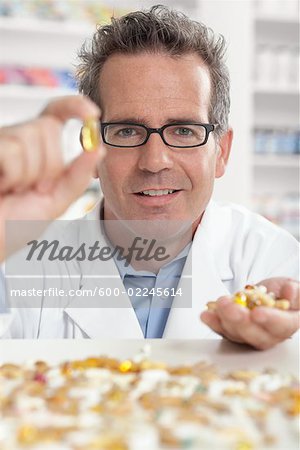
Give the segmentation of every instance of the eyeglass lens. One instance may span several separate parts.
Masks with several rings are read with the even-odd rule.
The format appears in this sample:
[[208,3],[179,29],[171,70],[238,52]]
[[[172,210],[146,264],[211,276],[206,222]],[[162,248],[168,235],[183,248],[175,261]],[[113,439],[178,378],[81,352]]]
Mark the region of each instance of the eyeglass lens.
[[[143,144],[147,138],[147,129],[139,125],[119,124],[110,124],[105,127],[104,137],[107,143],[118,146],[130,147]],[[206,130],[204,126],[200,125],[170,125],[163,129],[163,133],[164,139],[167,144],[175,146],[183,146],[181,147],[200,145],[205,141],[206,135]]]

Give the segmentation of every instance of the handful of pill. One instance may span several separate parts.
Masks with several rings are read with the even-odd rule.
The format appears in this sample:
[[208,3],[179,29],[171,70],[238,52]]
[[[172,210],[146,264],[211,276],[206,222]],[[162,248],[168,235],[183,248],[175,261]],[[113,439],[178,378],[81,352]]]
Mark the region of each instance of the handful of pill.
[[[257,286],[255,285],[246,285],[243,291],[239,291],[232,296],[232,301],[237,304],[243,307],[250,309],[261,306],[280,309],[283,310],[288,310],[290,307],[290,302],[286,299],[282,299],[276,298],[274,293],[268,292],[266,287],[262,285]],[[206,304],[208,310],[215,310],[218,302],[212,301]]]
[[84,121],[83,126],[81,131],[82,145],[85,151],[90,152],[94,151],[98,148],[100,141],[100,131],[99,122],[97,119],[93,118],[89,118]]

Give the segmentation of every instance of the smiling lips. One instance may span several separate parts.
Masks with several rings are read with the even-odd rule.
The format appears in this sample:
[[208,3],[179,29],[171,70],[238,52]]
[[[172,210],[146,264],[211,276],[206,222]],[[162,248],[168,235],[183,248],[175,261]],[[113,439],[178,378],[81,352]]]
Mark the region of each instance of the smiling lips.
[[138,195],[147,196],[160,196],[172,194],[175,192],[177,192],[177,190],[173,189],[151,189],[149,190],[144,190],[137,193]]
[[163,206],[173,202],[180,194],[182,190],[166,188],[167,189],[150,189],[139,191],[134,193],[134,197],[138,203],[142,206],[149,207],[154,206],[152,207]]

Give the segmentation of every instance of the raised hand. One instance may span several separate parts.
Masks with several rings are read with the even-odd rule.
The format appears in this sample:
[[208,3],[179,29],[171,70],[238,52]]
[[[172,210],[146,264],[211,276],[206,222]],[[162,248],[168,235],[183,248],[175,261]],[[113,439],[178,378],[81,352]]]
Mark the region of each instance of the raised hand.
[[92,152],[84,152],[68,166],[64,165],[61,144],[61,136],[64,123],[71,118],[77,118],[83,120],[93,117],[100,119],[100,109],[87,98],[80,96],[71,96],[58,99],[50,103],[37,119],[17,125],[5,127],[0,130],[0,261],[4,259],[4,248],[5,220],[51,220],[59,216],[69,207],[72,202],[82,194],[88,185],[96,167],[104,155],[104,149],[98,149]]

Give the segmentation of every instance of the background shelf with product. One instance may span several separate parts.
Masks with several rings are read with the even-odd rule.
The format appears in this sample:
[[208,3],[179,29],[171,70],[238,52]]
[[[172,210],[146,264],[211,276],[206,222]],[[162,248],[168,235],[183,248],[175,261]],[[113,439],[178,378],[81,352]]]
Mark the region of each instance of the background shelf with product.
[[254,88],[253,99],[254,114],[253,133],[254,156],[253,165],[253,197],[256,210],[282,226],[299,238],[299,162],[300,146],[299,123],[299,15],[297,1],[288,1],[284,3],[276,1],[258,0],[255,4],[255,18],[254,22],[255,32]]
[[[52,98],[73,94],[77,92],[75,80],[73,75],[77,52],[86,38],[91,36],[95,29],[95,23],[99,22],[103,23],[108,22],[112,14],[122,14],[125,10],[120,6],[118,12],[104,2],[86,1],[71,1],[29,0],[25,2],[20,0],[6,1],[0,0],[0,125],[5,125],[29,119],[36,116]],[[99,183],[92,182],[86,193],[72,205],[62,217],[70,219],[81,216],[92,208],[99,197]],[[80,121],[69,121],[64,131],[63,140],[64,155],[66,160],[71,159],[81,152],[79,140]]]
[[[232,0],[172,0],[159,2],[179,9],[196,19],[205,23],[224,35],[228,43],[228,64],[231,75],[231,123],[234,129],[233,148],[229,166],[224,177],[217,181],[214,193],[215,198],[222,201],[233,201],[254,209],[287,228],[298,237],[299,210],[298,205],[299,157],[299,133],[298,129],[299,111],[298,74],[299,50],[298,46],[299,28],[296,0],[288,0],[283,4],[274,0],[246,0],[239,2]],[[112,15],[119,15],[127,11],[152,5],[153,1],[121,0],[26,0],[0,0],[0,126],[25,120],[36,116],[50,99],[77,92],[73,75],[77,53],[84,40],[92,36],[96,23],[107,23]],[[82,216],[94,203],[99,196],[98,182],[93,182],[85,196],[77,201],[63,217],[70,218]],[[80,123],[70,123],[64,135],[66,159],[71,158],[80,152],[78,137]]]

